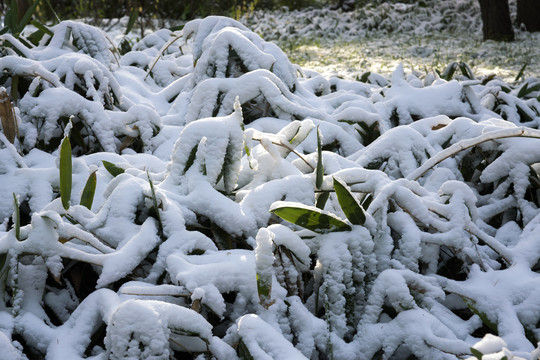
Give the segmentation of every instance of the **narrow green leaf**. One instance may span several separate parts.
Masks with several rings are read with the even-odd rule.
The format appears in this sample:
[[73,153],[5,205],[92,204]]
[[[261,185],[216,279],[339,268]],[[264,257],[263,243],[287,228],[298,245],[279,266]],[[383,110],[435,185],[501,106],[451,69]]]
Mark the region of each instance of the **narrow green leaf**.
[[322,146],[320,132],[319,127],[317,127],[317,156],[316,177],[316,188],[319,189],[321,188],[323,182],[324,170],[322,159]]
[[237,351],[238,355],[241,360],[255,360],[249,351],[249,350],[241,338],[240,340],[237,347]]
[[63,207],[67,210],[69,206],[71,196],[72,182],[72,162],[71,145],[68,137],[66,136],[63,140],[61,145],[60,152],[60,193]]
[[11,3],[9,17],[9,24],[12,33],[16,33],[18,20],[18,8],[17,1],[15,0],[11,0]]
[[324,233],[342,231],[350,231],[351,227],[341,219],[332,214],[324,213],[319,208],[308,206],[302,206],[302,207],[291,205],[281,206],[272,209],[271,212],[287,221],[302,227],[318,233]]
[[46,27],[46,26],[35,20],[31,20],[31,24],[37,28],[38,29],[42,31],[46,34],[50,36],[53,36],[54,34],[51,30]]
[[91,174],[90,174],[82,193],[81,198],[80,205],[82,205],[86,207],[90,210],[91,209],[95,193],[96,186],[97,180],[96,171],[95,171]]
[[260,299],[270,299],[271,295],[271,278],[269,282],[268,279],[262,279],[260,275],[256,273],[257,286],[258,294]]
[[[14,217],[15,235],[17,240],[19,241],[21,240],[20,229],[20,210],[18,200],[15,194],[16,193],[13,193],[14,205]],[[0,266],[1,270],[2,266]]]
[[148,171],[147,172],[147,176],[149,183],[151,191],[153,203],[153,208],[158,222],[160,233],[162,233],[163,228],[160,214],[156,195],[154,187],[153,182],[150,177]]
[[128,35],[131,31],[136,21],[139,16],[139,8],[136,6],[134,6],[131,10],[130,16],[128,22],[125,33],[125,35]]
[[540,90],[540,82],[535,84],[530,87],[528,83],[525,83],[520,89],[517,95],[518,98],[523,98],[525,97],[532,92]]
[[457,62],[453,62],[449,64],[440,75],[441,78],[448,81],[452,79],[455,72],[458,67],[458,63]]
[[470,350],[473,356],[474,356],[478,359],[481,360],[483,356],[483,353],[476,349],[471,347]]
[[482,323],[492,330],[496,336],[497,334],[498,336],[498,325],[490,320],[487,315],[487,314],[478,310],[475,306],[476,302],[475,301],[471,299],[467,299],[463,298],[465,303],[469,309],[481,319]]
[[514,82],[516,82],[518,81],[523,77],[524,73],[525,70],[528,65],[528,63],[525,63],[521,68],[518,73],[515,79],[514,78]]
[[329,192],[323,192],[319,194],[316,201],[316,207],[322,210],[324,209],[326,203],[329,198],[330,194]]
[[516,104],[516,109],[520,117],[520,121],[523,122],[532,122],[533,120],[533,119],[523,108]]
[[7,259],[7,253],[2,253],[4,254],[0,254],[0,279],[2,278],[5,272],[4,267],[6,263]]
[[34,2],[28,9],[19,23],[18,22],[17,32],[20,33],[29,22],[36,9],[37,6],[40,1],[41,0],[35,0]]
[[114,177],[115,177],[123,173],[124,173],[125,170],[117,166],[110,162],[103,160],[102,161],[102,162],[106,170]]
[[520,89],[517,95],[518,98],[523,98],[527,92],[528,88],[528,83],[525,83]]
[[371,74],[371,72],[369,71],[364,73],[363,73],[361,77],[358,79],[360,82],[367,83],[369,79],[369,77]]
[[469,79],[473,79],[475,78],[471,68],[465,62],[461,62],[460,61],[459,66],[461,73]]
[[357,225],[364,225],[366,218],[364,212],[361,206],[357,201],[353,194],[349,191],[346,185],[342,183],[342,181],[334,177],[333,180],[334,188],[340,205],[343,211],[347,218],[352,224]]
[[183,170],[183,174],[187,174],[186,173],[193,164],[195,160],[198,147],[199,143],[192,148],[192,149],[188,158],[185,166]]

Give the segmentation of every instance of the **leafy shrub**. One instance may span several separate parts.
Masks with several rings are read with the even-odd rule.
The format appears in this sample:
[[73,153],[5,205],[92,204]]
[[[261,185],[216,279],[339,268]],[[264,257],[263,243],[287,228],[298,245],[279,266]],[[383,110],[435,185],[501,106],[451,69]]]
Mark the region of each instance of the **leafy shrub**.
[[60,22],[32,48],[8,34],[2,36],[0,96],[3,101],[0,146],[0,345],[11,358],[79,359],[262,358],[393,358],[450,359],[491,352],[480,341],[504,345],[492,351],[530,358],[538,353],[540,314],[537,310],[540,247],[535,238],[538,231],[539,97],[538,78],[512,85],[495,78],[480,79],[449,71],[420,79],[399,66],[389,80],[373,73],[358,81],[330,78],[293,66],[281,50],[230,18],[209,17],[188,23],[180,32],[162,30],[147,36],[119,56],[99,29],[77,22]]

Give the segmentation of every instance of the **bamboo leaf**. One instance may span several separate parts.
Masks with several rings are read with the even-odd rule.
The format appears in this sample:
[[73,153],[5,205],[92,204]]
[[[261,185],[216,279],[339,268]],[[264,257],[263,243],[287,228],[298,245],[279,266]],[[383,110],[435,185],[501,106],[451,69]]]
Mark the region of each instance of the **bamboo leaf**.
[[16,33],[18,20],[18,8],[17,1],[15,0],[11,0],[11,4],[9,14],[7,17],[9,20],[8,26],[10,27],[12,33]]
[[2,253],[4,254],[0,254],[0,280],[1,280],[4,274],[7,270],[6,268],[4,271],[4,267],[6,263],[7,259],[7,253]]
[[317,156],[316,177],[316,187],[318,190],[322,186],[324,173],[324,169],[322,161],[322,147],[321,138],[320,134],[319,127],[317,127]]
[[[271,295],[271,278],[269,282],[268,279],[264,279],[258,274],[256,274],[257,286],[258,294],[260,299],[270,299]],[[261,303],[263,302],[262,300]]]
[[90,174],[82,193],[81,198],[80,205],[82,205],[86,207],[90,210],[91,209],[95,193],[96,186],[97,180],[96,171],[95,171],[91,174]]
[[316,201],[316,207],[322,210],[324,209],[326,203],[329,198],[330,194],[329,192],[323,192],[319,194]]
[[449,64],[440,75],[440,77],[447,81],[451,80],[455,72],[458,67],[458,63],[457,62],[453,62]]
[[237,349],[238,355],[241,360],[255,360],[249,351],[249,350],[241,338],[240,340],[237,347]]
[[459,64],[459,68],[462,74],[463,75],[467,77],[469,79],[473,79],[475,78],[471,68],[464,62],[460,62]]
[[336,195],[337,195],[338,201],[343,211],[347,218],[352,224],[357,225],[364,225],[366,218],[363,209],[354,196],[349,190],[346,185],[342,183],[342,181],[334,177],[333,182]]
[[125,33],[125,35],[128,35],[131,31],[136,21],[139,16],[139,7],[135,6],[131,9],[131,11],[130,16],[128,22]]
[[342,231],[350,231],[351,227],[341,219],[334,215],[329,213],[326,213],[316,207],[308,206],[298,206],[293,203],[280,202],[282,203],[277,206],[272,208],[270,211],[285,220],[302,227],[318,233],[324,233]]
[[528,83],[525,83],[520,89],[517,95],[518,98],[523,98],[525,97],[532,92],[540,90],[540,82],[535,84],[530,87]]
[[72,182],[72,164],[71,145],[68,136],[65,136],[62,142],[60,150],[60,191],[61,199],[63,207],[67,210],[69,206],[71,196]]
[[469,309],[481,319],[482,323],[492,330],[496,336],[497,334],[498,336],[498,325],[490,320],[488,317],[486,313],[480,311],[475,307],[476,303],[474,300],[462,297],[465,303]]
[[106,170],[114,177],[115,177],[123,173],[124,173],[125,170],[108,161],[102,160],[102,162]]
[[[14,205],[14,216],[15,236],[18,241],[22,240],[21,239],[20,230],[20,210],[18,200],[15,194],[16,193],[13,193]],[[0,266],[1,270],[2,266]]]
[[17,32],[20,33],[28,23],[29,23],[32,16],[33,15],[40,0],[35,0],[34,2],[28,9],[19,23],[17,28]]
[[183,170],[183,174],[187,174],[186,173],[193,164],[196,158],[196,154],[198,149],[199,143],[192,148],[192,149],[188,158],[185,166]]
[[470,350],[473,356],[474,356],[478,359],[481,360],[483,356],[483,353],[476,349],[471,347]]
[[149,183],[151,191],[153,204],[153,208],[155,212],[155,215],[158,221],[160,233],[162,233],[163,229],[162,222],[159,210],[157,199],[153,182],[150,177],[148,171],[147,172],[147,176]]
[[528,65],[528,63],[525,63],[521,68],[518,73],[515,79],[514,78],[514,82],[516,82],[518,81],[523,77],[524,73],[525,70]]
[[31,24],[34,26],[38,29],[45,33],[46,34],[50,36],[53,36],[54,34],[51,30],[44,25],[37,21],[33,20],[32,19]]

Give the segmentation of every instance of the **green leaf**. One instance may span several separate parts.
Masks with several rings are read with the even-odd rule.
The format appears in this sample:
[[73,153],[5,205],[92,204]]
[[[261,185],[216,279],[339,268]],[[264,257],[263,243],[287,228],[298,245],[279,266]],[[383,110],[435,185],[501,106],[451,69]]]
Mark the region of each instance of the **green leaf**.
[[147,176],[150,186],[152,196],[153,204],[153,208],[155,212],[155,215],[158,221],[160,233],[162,233],[163,229],[162,222],[159,210],[159,208],[155,191],[153,183],[149,175],[148,170],[147,172]]
[[5,253],[2,253],[4,254],[0,254],[0,279],[2,278],[5,272],[4,267],[5,263],[6,265],[7,255],[9,254]]
[[479,311],[475,306],[476,302],[475,301],[471,299],[463,298],[465,303],[469,309],[481,319],[482,323],[492,330],[496,336],[497,334],[498,336],[498,328],[497,324],[492,322],[488,317],[486,313]]
[[196,144],[192,149],[188,158],[185,166],[183,170],[183,174],[187,174],[186,173],[193,164],[195,160],[199,144]]
[[481,360],[483,356],[483,353],[476,349],[471,347],[470,350],[473,356],[474,356],[478,359]]
[[260,300],[261,298],[261,303],[263,303],[271,297],[271,279],[272,278],[268,279],[261,278],[260,274],[256,274],[257,285],[257,289],[259,297]]
[[440,75],[441,78],[448,81],[452,79],[454,74],[458,67],[458,63],[457,62],[453,62],[449,64]]
[[514,82],[516,82],[518,81],[523,77],[524,73],[525,70],[528,65],[528,63],[525,63],[521,68],[518,73],[515,79],[514,78]]
[[326,203],[329,198],[330,194],[329,192],[323,192],[319,194],[316,201],[316,207],[322,210],[324,209]]
[[339,203],[343,211],[347,218],[352,224],[357,225],[364,225],[366,218],[364,212],[362,208],[354,196],[349,190],[346,185],[342,183],[342,181],[334,177],[333,179],[334,187]]
[[17,28],[17,32],[20,33],[28,23],[29,23],[32,16],[33,15],[40,0],[35,0],[33,4],[28,9],[19,23]]
[[320,132],[319,127],[317,127],[317,156],[316,177],[316,188],[319,189],[321,188],[323,181],[324,169],[322,159],[322,146]]
[[[20,230],[20,212],[18,200],[15,194],[16,193],[13,193],[14,205],[14,216],[15,236],[18,241],[22,240],[21,239]],[[0,266],[1,270],[2,266]]]
[[63,207],[67,210],[69,206],[71,196],[72,182],[72,162],[71,145],[69,139],[69,137],[65,136],[62,142],[60,150],[60,191],[61,199]]
[[106,170],[114,177],[115,177],[123,173],[124,173],[125,170],[117,166],[110,162],[103,160],[102,161],[102,162]]
[[95,193],[96,186],[97,180],[96,171],[95,171],[91,174],[90,174],[82,193],[81,198],[80,205],[82,205],[86,207],[90,210],[91,209]]
[[241,360],[255,360],[249,351],[249,350],[245,344],[241,338],[238,344],[237,351],[238,355]]
[[469,79],[475,79],[474,75],[471,68],[465,62],[461,62],[460,61],[459,66],[461,73]]
[[18,17],[18,8],[17,1],[15,0],[11,0],[11,4],[9,14],[6,20],[9,20],[8,26],[10,27],[12,33],[15,33],[17,29]]
[[362,76],[357,80],[364,83],[367,83],[369,79],[369,77],[371,74],[371,72],[369,71],[362,74]]
[[533,84],[530,88],[528,83],[525,83],[520,89],[517,95],[518,98],[523,98],[525,97],[532,92],[540,90],[540,83]]
[[124,55],[132,50],[132,47],[128,39],[127,38],[123,38],[120,43],[120,54],[123,55]]
[[523,122],[531,122],[534,120],[523,108],[516,104],[516,109],[520,117],[520,121]]
[[46,34],[50,36],[53,36],[54,34],[51,30],[44,25],[39,22],[35,20],[31,20],[31,24],[37,28],[38,29],[42,31]]
[[125,35],[128,35],[131,31],[136,21],[139,16],[139,8],[136,6],[134,6],[131,10],[130,16],[128,22],[125,33]]
[[350,231],[352,228],[346,223],[343,220],[332,214],[324,213],[319,208],[308,206],[295,206],[291,204],[275,207],[270,211],[286,221],[318,233],[323,233],[343,231]]

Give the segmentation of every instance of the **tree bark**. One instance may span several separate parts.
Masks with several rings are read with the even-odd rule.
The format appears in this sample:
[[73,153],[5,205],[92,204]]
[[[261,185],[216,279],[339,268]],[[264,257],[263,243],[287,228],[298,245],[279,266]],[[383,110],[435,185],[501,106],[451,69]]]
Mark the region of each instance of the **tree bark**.
[[526,30],[530,32],[535,32],[540,31],[540,0],[517,0],[517,20],[518,24],[523,24]]
[[[479,0],[483,25],[483,36],[484,40],[506,41],[510,41],[514,40],[514,33],[510,17],[509,8],[507,0]],[[539,0],[531,0],[535,2]]]

